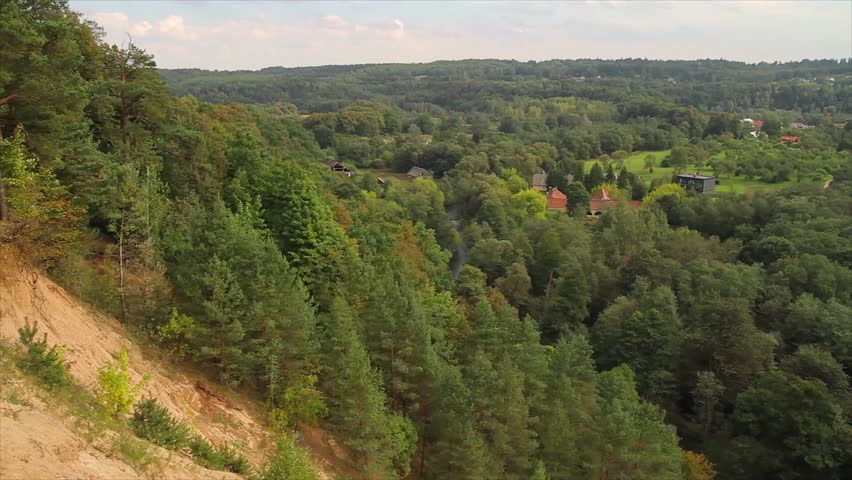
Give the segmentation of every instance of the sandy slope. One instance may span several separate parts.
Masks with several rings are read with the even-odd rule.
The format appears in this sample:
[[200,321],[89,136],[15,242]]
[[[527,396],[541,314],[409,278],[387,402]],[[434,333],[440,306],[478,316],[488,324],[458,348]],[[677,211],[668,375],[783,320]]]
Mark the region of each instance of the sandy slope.
[[[214,385],[200,377],[170,367],[156,359],[146,357],[145,352],[129,340],[124,329],[116,320],[93,311],[43,275],[21,268],[7,258],[0,258],[0,339],[12,344],[17,338],[17,329],[28,321],[39,321],[39,332],[46,332],[49,344],[61,344],[65,349],[72,376],[84,386],[92,387],[97,383],[97,369],[124,348],[128,351],[134,379],[138,381],[145,375],[150,376],[141,395],[153,397],[176,417],[187,423],[211,442],[240,445],[252,464],[257,464],[274,444],[272,436],[262,427],[263,412],[251,402],[233,395],[226,395]],[[26,478],[30,480],[45,478],[98,478],[123,479],[128,467],[81,443],[62,423],[58,416],[46,411],[20,411],[15,419],[6,414],[16,405],[2,404],[2,434],[0,440],[0,478]],[[220,478],[228,476],[217,471],[214,476],[197,476],[198,472],[181,474],[179,469],[172,468],[156,478]],[[316,455],[317,464],[327,468],[329,459]],[[305,438],[315,453],[324,445],[310,445],[315,438]],[[332,478],[323,472],[322,478]]]
[[117,435],[105,432],[98,438],[88,441],[81,438],[80,433],[71,427],[72,418],[49,409],[34,388],[19,382],[13,385],[5,384],[4,388],[15,392],[15,402],[10,402],[6,398],[0,399],[0,480],[29,480],[52,479],[108,480],[141,479],[199,480],[208,479],[239,480],[240,476],[232,473],[207,470],[197,465],[187,456],[149,445],[150,456],[158,462],[138,471],[117,457],[112,451]]

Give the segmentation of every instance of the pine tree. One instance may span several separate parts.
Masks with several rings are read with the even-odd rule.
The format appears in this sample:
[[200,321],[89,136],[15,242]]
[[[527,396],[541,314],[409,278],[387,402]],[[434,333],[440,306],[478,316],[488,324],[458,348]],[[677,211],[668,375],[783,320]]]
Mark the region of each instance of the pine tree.
[[602,368],[611,368],[623,363],[628,364],[635,370],[640,393],[647,398],[662,404],[674,400],[675,380],[678,372],[673,368],[680,354],[680,348],[683,337],[674,294],[670,289],[663,287],[652,289],[647,281],[640,277],[629,297],[618,297],[598,318],[593,329],[593,339],[598,352],[597,356]]
[[367,470],[379,475],[387,475],[391,469],[392,452],[388,451],[388,413],[379,373],[371,367],[368,352],[357,335],[355,312],[342,298],[336,297],[330,305],[330,311],[323,319],[324,329],[321,368],[321,385],[327,396],[329,408],[329,420],[335,429],[345,440],[346,445],[360,454]]
[[663,411],[656,406],[641,399],[636,391],[633,373],[627,366],[621,366],[599,375],[597,394],[597,407],[594,418],[596,425],[596,442],[585,447],[593,455],[592,468],[595,478],[648,478],[678,480],[683,478],[681,453],[674,427],[665,424]]
[[595,428],[594,419],[596,374],[591,356],[592,350],[585,337],[576,336],[567,342],[563,340],[557,343],[551,353],[549,361],[549,369],[546,382],[547,391],[537,408],[541,413],[541,421],[538,427],[541,446],[541,457],[551,478],[558,479],[586,478],[589,473],[587,466],[591,459]]
[[603,169],[598,162],[595,162],[588,174],[587,174],[583,180],[584,184],[589,192],[594,191],[595,188],[604,183],[608,181]]
[[508,267],[504,276],[499,278],[495,281],[495,285],[512,304],[516,306],[525,305],[529,299],[531,286],[532,286],[530,277],[523,263],[516,262]]
[[195,328],[191,335],[193,342],[198,348],[196,357],[202,360],[212,360],[216,366],[224,383],[235,383],[240,381],[244,358],[244,349],[243,342],[245,335],[243,324],[246,307],[245,297],[233,273],[225,262],[214,256],[207,265],[201,282],[204,289],[206,298],[202,303],[204,315],[195,324]]
[[289,262],[300,275],[314,296],[323,301],[331,294],[332,284],[341,274],[339,263],[346,254],[347,246],[339,226],[334,223],[331,211],[321,197],[316,184],[303,168],[291,161],[280,161],[270,164],[253,186],[253,192],[261,197],[265,222]]
[[622,167],[618,175],[616,180],[616,184],[619,189],[624,191],[629,192],[632,186],[631,182],[630,173],[626,167]]
[[444,363],[433,370],[435,386],[435,405],[425,433],[430,443],[425,449],[421,449],[422,464],[415,471],[425,479],[434,480],[450,478],[462,480],[485,480],[491,478],[487,474],[492,457],[488,454],[485,442],[481,434],[475,427],[473,405],[468,391],[457,368]]
[[535,422],[530,413],[529,402],[524,390],[524,378],[519,369],[509,359],[505,359],[497,365],[497,373],[501,381],[501,388],[496,397],[495,417],[500,427],[492,433],[492,449],[496,457],[503,460],[504,466],[505,478],[509,479],[526,480],[533,472],[533,454],[537,447],[536,435],[532,428]]
[[609,164],[606,171],[605,178],[607,183],[615,183],[617,178],[615,172],[614,173],[613,163],[609,163]]
[[578,181],[573,181],[567,188],[566,193],[569,209],[574,216],[581,216],[585,215],[589,208],[589,203],[591,196],[586,187]]

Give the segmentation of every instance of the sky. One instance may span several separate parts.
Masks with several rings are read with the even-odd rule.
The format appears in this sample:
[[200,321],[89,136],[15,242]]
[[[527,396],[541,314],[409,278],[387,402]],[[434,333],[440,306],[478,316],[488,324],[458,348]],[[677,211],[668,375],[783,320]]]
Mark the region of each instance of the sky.
[[752,62],[852,57],[852,0],[791,2],[777,1],[580,1],[543,2],[535,1],[304,1],[70,0],[71,7],[102,26],[110,43],[125,44],[129,39],[154,55],[160,68],[199,68],[223,70],[256,69],[271,66],[304,66],[342,64],[413,62],[475,58],[515,59],[520,61],[565,58],[629,58],[674,59],[719,58]]

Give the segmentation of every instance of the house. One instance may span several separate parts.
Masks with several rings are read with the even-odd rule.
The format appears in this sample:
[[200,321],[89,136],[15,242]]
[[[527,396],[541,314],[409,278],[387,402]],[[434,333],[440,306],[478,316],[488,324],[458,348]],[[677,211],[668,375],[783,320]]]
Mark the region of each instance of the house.
[[698,193],[707,193],[715,189],[716,182],[716,178],[712,176],[701,175],[697,174],[678,174],[675,181],[681,186],[688,191]]
[[538,191],[543,193],[547,191],[547,173],[537,173],[532,175],[532,188]]
[[801,122],[794,122],[790,124],[790,127],[796,129],[811,129],[815,128],[814,126],[805,124]]
[[547,200],[547,206],[548,210],[552,210],[563,211],[567,210],[567,196],[557,188],[554,187],[546,192]]
[[798,136],[793,136],[785,135],[779,137],[780,141],[786,143],[790,142],[788,143],[798,144],[800,143],[799,138]]
[[352,169],[344,165],[340,162],[332,159],[330,159],[325,162],[327,166],[331,169],[331,171],[339,173],[344,174],[348,177],[351,177],[356,172]]
[[764,124],[765,122],[761,120],[754,120],[753,122],[753,126],[754,126],[756,130],[760,130]]
[[[594,192],[590,198],[588,216],[600,216],[606,210],[619,206],[619,202],[609,196],[609,193],[604,187]],[[635,201],[631,200],[624,203],[629,206],[641,206],[641,201]]]
[[412,178],[431,178],[433,174],[427,170],[417,166],[413,166],[407,173],[406,175]]

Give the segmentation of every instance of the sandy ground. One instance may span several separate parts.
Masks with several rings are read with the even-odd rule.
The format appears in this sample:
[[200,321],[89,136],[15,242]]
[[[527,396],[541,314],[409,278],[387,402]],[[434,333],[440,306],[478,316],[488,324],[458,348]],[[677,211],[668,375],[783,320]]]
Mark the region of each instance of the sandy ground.
[[14,390],[14,402],[7,400],[7,394],[0,401],[0,479],[7,480],[71,479],[88,480],[162,479],[177,480],[197,480],[208,479],[237,480],[243,477],[232,473],[208,470],[196,465],[189,457],[147,444],[152,463],[145,468],[137,470],[118,458],[113,451],[113,446],[118,437],[115,433],[105,432],[98,438],[88,442],[80,437],[80,433],[71,427],[73,419],[54,411],[46,405],[35,389],[21,382],[16,384],[3,384],[6,391]]
[[[99,314],[80,302],[45,276],[19,267],[7,258],[0,258],[0,339],[13,344],[18,338],[17,329],[27,322],[38,322],[40,335],[46,332],[48,344],[61,344],[65,350],[71,374],[82,385],[91,388],[96,384],[98,368],[113,359],[117,351],[128,350],[134,380],[139,381],[148,376],[141,395],[155,398],[162,405],[214,444],[225,443],[239,445],[252,464],[258,464],[274,444],[274,439],[263,425],[263,413],[259,406],[236,395],[226,395],[215,385],[199,376],[178,370],[154,358],[146,358],[145,352],[129,340],[125,330],[115,319]],[[58,414],[32,409],[0,417],[2,424],[0,439],[0,479],[24,478],[31,480],[46,478],[97,478],[112,479],[135,478],[128,466],[83,443],[64,427]],[[329,445],[335,445],[323,431],[307,429],[304,441],[312,451],[323,479],[334,478],[325,472],[339,459],[325,456]],[[227,478],[228,474],[207,471],[200,476],[191,463],[185,473],[179,468],[171,468],[156,478]],[[20,406],[4,404],[0,406],[7,414]]]

